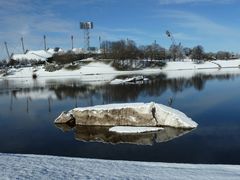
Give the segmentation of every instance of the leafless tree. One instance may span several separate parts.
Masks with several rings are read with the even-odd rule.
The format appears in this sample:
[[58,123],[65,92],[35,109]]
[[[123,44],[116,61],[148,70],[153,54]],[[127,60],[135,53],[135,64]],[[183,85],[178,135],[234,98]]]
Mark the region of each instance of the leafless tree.
[[173,61],[180,60],[182,60],[184,57],[184,53],[183,48],[181,44],[178,45],[172,44],[169,49],[169,52],[171,57]]
[[201,45],[197,45],[199,46],[194,47],[191,54],[191,58],[194,60],[203,60],[204,58],[204,49]]

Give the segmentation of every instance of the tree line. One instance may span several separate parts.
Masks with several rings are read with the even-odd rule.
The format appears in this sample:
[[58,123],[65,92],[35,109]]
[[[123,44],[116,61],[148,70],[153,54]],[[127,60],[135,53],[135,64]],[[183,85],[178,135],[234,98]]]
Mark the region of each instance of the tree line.
[[114,59],[119,60],[134,59],[167,60],[179,61],[185,59],[183,58],[188,57],[193,60],[212,60],[219,59],[221,60],[238,58],[235,54],[225,51],[219,51],[215,53],[211,52],[205,52],[203,46],[199,45],[192,48],[184,47],[180,44],[173,44],[167,49],[155,42],[149,45],[145,45],[139,46],[132,40],[128,40],[110,41],[103,41],[100,46],[100,48],[102,51],[101,58],[106,59]]

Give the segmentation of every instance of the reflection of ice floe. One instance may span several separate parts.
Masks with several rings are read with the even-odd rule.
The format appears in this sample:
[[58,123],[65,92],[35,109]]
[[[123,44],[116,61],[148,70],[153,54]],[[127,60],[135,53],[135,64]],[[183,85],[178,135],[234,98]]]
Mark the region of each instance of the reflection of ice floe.
[[189,129],[197,127],[197,123],[193,121],[183,113],[179,111],[169,107],[159,104],[151,102],[153,103],[136,103],[114,104],[102,105],[89,107],[77,108],[65,113],[62,113],[55,121],[55,123],[66,123],[74,118],[76,125],[88,125],[111,126],[144,126],[142,127],[166,126],[178,128],[184,128]]
[[64,132],[67,132],[72,130],[75,126],[74,124],[73,126],[70,124],[55,124],[55,126]]
[[122,79],[115,79],[110,82],[110,84],[130,84],[135,83],[137,84],[145,82],[143,81],[147,81],[149,80],[148,78],[144,78],[144,76],[134,76],[134,77]]
[[[111,127],[97,126],[77,126],[74,128],[75,138],[76,140],[88,142],[98,142],[115,144],[124,143],[142,145],[152,145],[155,143],[159,143],[169,141],[189,132],[190,132],[190,130],[186,130],[167,127],[159,131],[152,132],[140,133],[123,134],[109,131]],[[70,126],[63,124],[58,124],[57,127],[65,132],[70,130],[71,128]]]

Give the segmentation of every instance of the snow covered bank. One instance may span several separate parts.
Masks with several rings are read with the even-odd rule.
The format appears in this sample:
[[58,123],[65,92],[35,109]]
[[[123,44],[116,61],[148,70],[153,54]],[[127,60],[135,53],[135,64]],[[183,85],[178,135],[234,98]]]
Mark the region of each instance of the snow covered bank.
[[163,69],[164,71],[179,70],[194,70],[207,69],[211,69],[228,68],[239,68],[240,66],[240,59],[236,60],[225,60],[207,61],[202,63],[198,63],[191,61],[185,61],[171,62],[167,62],[167,64]]
[[219,67],[215,64],[211,62],[209,62],[199,63],[199,64],[192,61],[177,61],[175,62],[167,62],[166,66],[162,69],[165,71],[178,70],[189,70],[206,69],[215,69]]
[[94,80],[98,81],[105,80],[109,81],[113,80],[116,76],[121,75],[149,75],[163,73],[170,74],[170,77],[174,75],[177,77],[181,76],[182,77],[186,76],[189,77],[189,73],[192,76],[197,73],[213,73],[217,71],[219,74],[227,68],[232,68],[236,73],[240,74],[240,69],[239,71],[240,64],[240,60],[216,61],[206,62],[198,64],[194,62],[190,61],[176,62],[167,62],[166,66],[162,68],[146,68],[141,70],[125,71],[119,71],[110,66],[112,65],[100,61],[92,62],[91,63],[92,59],[89,64],[81,65],[80,69],[70,71],[65,69],[64,68],[53,72],[47,72],[42,66],[37,69],[30,67],[15,69],[14,68],[9,70],[9,75],[3,78],[32,78],[33,70],[37,74],[38,78],[62,78],[67,76],[72,77],[80,78],[83,80]]
[[0,177],[3,179],[37,179],[35,180],[44,179],[90,179],[155,179],[170,180],[168,179],[185,180],[187,179],[196,180],[238,180],[240,176],[240,165],[218,165],[186,164],[163,163],[157,162],[139,162],[123,161],[103,160],[93,159],[73,158],[48,156],[32,155],[8,154],[0,154]]
[[158,104],[151,102],[153,103],[135,103],[115,104],[101,105],[89,107],[77,108],[73,109],[66,113],[62,113],[55,121],[55,123],[67,123],[74,120],[77,125],[84,125],[107,126],[141,126],[145,127],[162,126],[166,126],[178,128],[196,128],[197,124],[180,111],[171,108],[163,105]]
[[108,82],[112,80],[116,75],[116,70],[109,65],[104,63],[97,62],[93,62],[86,65],[81,66],[81,68],[76,70],[68,70],[64,68],[56,71],[52,72],[45,71],[44,67],[42,66],[38,66],[37,68],[29,67],[21,68],[17,69],[13,68],[8,70],[8,75],[3,77],[0,76],[0,78],[6,79],[27,78],[32,79],[33,72],[37,75],[37,79],[39,80],[50,79],[65,79],[69,78],[74,79],[74,78],[84,82],[89,82],[93,81],[97,83],[101,81],[102,82],[106,81]]
[[[8,70],[7,76],[3,76],[3,74],[0,74],[0,80],[13,80],[26,79],[29,83],[33,84],[40,83],[44,83],[51,80],[62,82],[70,80],[76,80],[81,82],[85,84],[89,84],[96,85],[108,83],[113,84],[132,84],[130,83],[138,84],[145,83],[147,79],[145,78],[141,81],[129,82],[135,77],[140,77],[153,75],[164,74],[166,78],[170,79],[181,78],[191,78],[199,74],[204,75],[223,75],[227,74],[232,75],[240,75],[240,71],[239,67],[240,63],[240,60],[231,60],[227,61],[218,61],[206,62],[202,64],[197,64],[193,62],[189,61],[185,62],[167,62],[167,65],[163,69],[157,68],[148,68],[140,70],[128,71],[118,71],[114,69],[111,65],[100,61],[91,62],[87,64],[80,65],[80,69],[74,70],[68,70],[64,68],[53,72],[46,72],[43,66],[39,66],[36,68],[31,67],[19,68],[18,69],[12,68]],[[31,80],[34,72],[37,76],[37,81]],[[119,76],[129,77],[125,79],[114,79]]]
[[215,61],[211,61],[216,64],[217,64],[222,68],[236,68],[236,67],[240,68],[240,60],[217,60]]

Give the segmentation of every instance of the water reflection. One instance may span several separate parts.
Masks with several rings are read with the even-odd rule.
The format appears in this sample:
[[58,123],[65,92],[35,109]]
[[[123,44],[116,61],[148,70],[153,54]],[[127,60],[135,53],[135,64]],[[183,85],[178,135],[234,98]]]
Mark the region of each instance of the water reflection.
[[123,143],[141,145],[152,145],[155,143],[159,143],[169,141],[185,134],[191,131],[192,130],[186,130],[174,128],[167,127],[160,131],[143,133],[122,134],[114,132],[110,132],[109,129],[111,127],[99,126],[76,126],[74,129],[73,127],[66,124],[56,124],[56,127],[60,129],[64,132],[67,132],[73,130],[74,132],[75,139],[79,141],[90,142],[98,142],[116,144]]
[[[0,96],[6,94],[10,94],[10,110],[13,110],[13,101],[22,98],[26,98],[27,105],[27,111],[29,111],[28,105],[30,101],[32,102],[37,99],[46,99],[48,106],[48,110],[50,113],[55,100],[63,100],[69,98],[73,99],[73,103],[74,107],[78,106],[80,101],[84,100],[89,102],[89,105],[94,105],[94,97],[99,100],[98,104],[105,104],[113,102],[124,102],[135,101],[143,94],[149,96],[160,96],[168,90],[171,90],[173,93],[166,104],[171,106],[174,100],[177,93],[189,88],[193,88],[199,91],[203,90],[207,81],[214,80],[225,80],[234,79],[237,75],[226,74],[220,75],[208,75],[198,74],[193,77],[189,78],[179,78],[167,79],[166,74],[160,74],[155,76],[151,76],[147,77],[151,80],[145,82],[142,84],[124,84],[114,85],[106,84],[96,85],[84,84],[80,81],[74,80],[67,83],[53,84],[52,81],[46,81],[45,87],[40,84],[34,84],[37,86],[31,87],[27,86],[23,87],[18,84],[11,83],[7,83],[8,80],[0,81],[0,87],[5,90],[0,92]],[[123,75],[117,78],[125,78]]]

